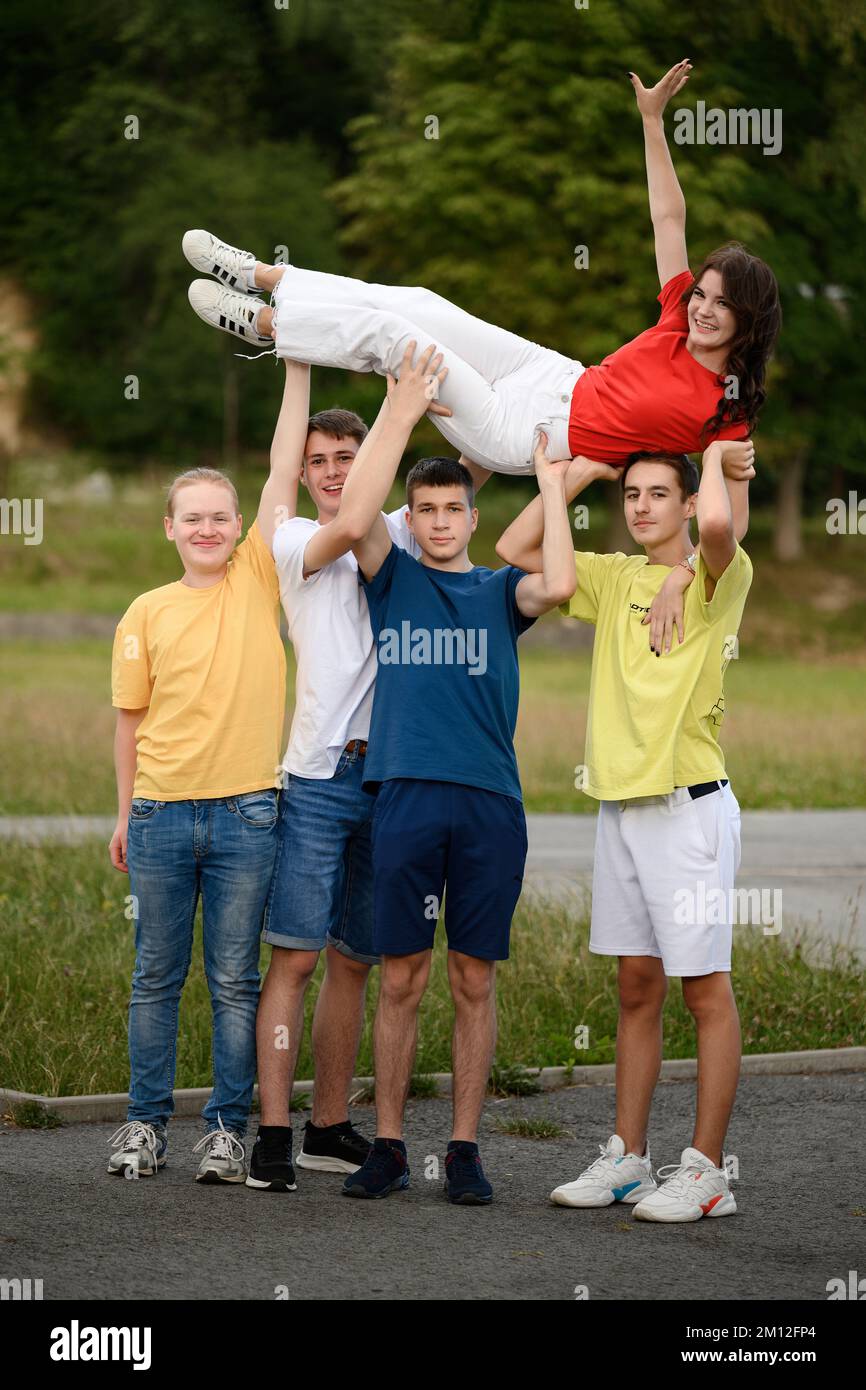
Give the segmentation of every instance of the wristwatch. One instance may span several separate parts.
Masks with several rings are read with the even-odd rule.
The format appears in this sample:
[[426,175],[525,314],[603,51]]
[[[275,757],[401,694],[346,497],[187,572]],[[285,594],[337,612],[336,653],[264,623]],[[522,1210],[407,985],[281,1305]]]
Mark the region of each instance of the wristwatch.
[[693,575],[696,571],[697,556],[696,552],[692,552],[690,555],[680,560],[678,564],[689,569]]

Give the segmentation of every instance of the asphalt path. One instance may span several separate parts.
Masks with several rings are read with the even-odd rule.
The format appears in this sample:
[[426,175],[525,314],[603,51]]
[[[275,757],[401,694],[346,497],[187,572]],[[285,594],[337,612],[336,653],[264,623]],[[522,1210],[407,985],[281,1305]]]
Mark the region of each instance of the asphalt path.
[[[112,1124],[69,1125],[51,1130],[0,1128],[0,1278],[43,1279],[43,1300],[482,1300],[602,1300],[826,1300],[828,1280],[866,1273],[866,1236],[862,1152],[866,1073],[742,1077],[729,1133],[728,1152],[737,1159],[736,1216],[668,1226],[636,1222],[627,1206],[577,1211],[553,1207],[547,1197],[554,1186],[574,1178],[594,1157],[613,1129],[614,1088],[598,1085],[486,1103],[480,1138],[481,1153],[496,1196],[490,1208],[451,1206],[443,1196],[441,1180],[451,1107],[447,1099],[410,1101],[406,1129],[411,1171],[410,1190],[376,1202],[344,1198],[339,1176],[298,1171],[298,1191],[289,1195],[195,1184],[197,1120],[171,1122],[168,1166],[153,1178],[130,1181],[106,1173]],[[663,1082],[657,1088],[650,1137],[653,1166],[675,1162],[690,1140],[695,1088],[691,1083]],[[502,1134],[496,1123],[513,1114],[556,1121],[567,1134],[542,1141]],[[359,1106],[352,1115],[362,1132],[373,1133],[373,1111]]]

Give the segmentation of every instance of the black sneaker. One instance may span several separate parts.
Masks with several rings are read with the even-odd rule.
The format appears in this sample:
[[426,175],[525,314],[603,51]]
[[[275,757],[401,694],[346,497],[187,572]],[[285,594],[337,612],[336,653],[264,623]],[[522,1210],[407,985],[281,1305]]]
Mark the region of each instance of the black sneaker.
[[342,1190],[343,1195],[366,1198],[379,1198],[388,1196],[391,1192],[409,1188],[409,1170],[405,1145],[402,1141],[377,1137],[361,1167],[350,1177],[345,1180]]
[[490,1204],[493,1196],[492,1186],[484,1175],[477,1144],[466,1141],[449,1141],[445,1162],[446,1175],[445,1190],[451,1203],[468,1204]]
[[249,1171],[245,1185],[254,1188],[285,1192],[296,1190],[295,1172],[292,1163],[292,1127],[260,1125],[251,1154]]
[[371,1142],[356,1130],[348,1120],[338,1124],[321,1127],[315,1125],[310,1121],[305,1124],[302,1145],[297,1162],[301,1168],[327,1172],[354,1173],[362,1166],[372,1147]]

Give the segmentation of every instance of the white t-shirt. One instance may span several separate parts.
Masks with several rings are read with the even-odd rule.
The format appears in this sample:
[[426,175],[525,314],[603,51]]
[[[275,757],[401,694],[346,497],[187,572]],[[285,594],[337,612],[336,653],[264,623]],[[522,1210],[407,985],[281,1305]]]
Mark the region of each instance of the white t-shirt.
[[[297,664],[294,714],[288,744],[282,765],[286,772],[311,779],[332,778],[344,746],[352,739],[368,739],[377,662],[365,593],[358,579],[358,564],[351,551],[304,579],[303,559],[306,546],[320,524],[313,519],[296,517],[281,523],[274,533],[273,550],[282,600]],[[421,552],[405,521],[406,506],[383,516],[393,542],[417,558]]]

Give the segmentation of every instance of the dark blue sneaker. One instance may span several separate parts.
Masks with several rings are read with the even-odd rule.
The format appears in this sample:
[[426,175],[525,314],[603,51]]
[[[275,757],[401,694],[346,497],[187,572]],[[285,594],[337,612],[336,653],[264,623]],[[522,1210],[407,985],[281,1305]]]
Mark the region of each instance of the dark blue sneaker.
[[470,1204],[490,1204],[493,1196],[492,1186],[484,1175],[477,1144],[466,1141],[452,1141],[448,1145],[445,1162],[446,1175],[445,1190],[451,1203]]
[[409,1188],[409,1169],[405,1144],[399,1140],[376,1137],[369,1153],[360,1168],[344,1181],[342,1191],[343,1195],[366,1198],[379,1198],[388,1196],[391,1192]]

